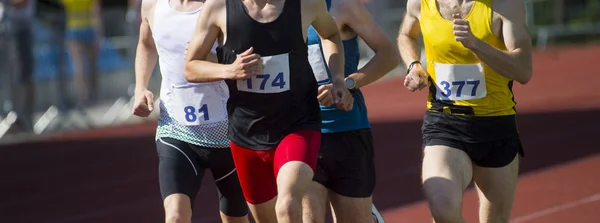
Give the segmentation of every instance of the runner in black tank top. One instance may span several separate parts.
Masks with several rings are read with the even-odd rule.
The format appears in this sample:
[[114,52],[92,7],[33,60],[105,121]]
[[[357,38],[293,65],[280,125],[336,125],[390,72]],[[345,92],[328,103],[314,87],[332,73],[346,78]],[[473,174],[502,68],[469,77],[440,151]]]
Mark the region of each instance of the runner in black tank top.
[[[307,47],[302,34],[301,14],[299,1],[286,1],[279,17],[272,22],[266,23],[257,22],[248,15],[242,1],[238,0],[226,1],[227,19],[227,36],[243,38],[228,38],[225,44],[217,49],[219,63],[228,64],[234,63],[238,55],[253,46],[255,53],[263,57],[289,55],[289,69],[285,69],[286,65],[282,66],[283,70],[277,70],[273,73],[268,73],[249,79],[254,82],[249,85],[247,81],[228,80],[227,84],[230,90],[230,98],[228,104],[228,109],[230,120],[229,136],[234,144],[247,148],[257,150],[268,150],[276,146],[285,135],[298,130],[313,130],[320,131],[321,120],[317,94],[316,81],[307,58]],[[265,72],[269,65],[267,61]],[[284,72],[282,76],[279,72]]]
[[[185,72],[186,79],[191,82],[205,82],[226,80],[230,91],[228,104],[230,145],[244,195],[251,207],[253,217],[259,222],[302,222],[302,209],[300,201],[313,177],[320,143],[320,111],[318,103],[316,81],[308,60],[305,36],[311,24],[322,38],[323,46],[328,48],[332,55],[326,55],[330,62],[334,85],[332,92],[340,109],[352,110],[353,97],[343,84],[343,47],[335,22],[328,13],[324,0],[212,0],[206,2],[200,16],[196,32],[190,43]],[[211,47],[207,43],[211,43],[218,39],[220,46],[217,50],[219,65],[205,60]]]

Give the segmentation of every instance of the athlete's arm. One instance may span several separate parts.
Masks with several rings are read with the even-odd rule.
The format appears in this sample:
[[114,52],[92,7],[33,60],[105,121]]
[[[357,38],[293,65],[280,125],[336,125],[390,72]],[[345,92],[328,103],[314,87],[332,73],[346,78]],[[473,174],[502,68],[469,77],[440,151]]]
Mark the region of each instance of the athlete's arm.
[[531,39],[526,24],[526,17],[524,3],[519,0],[502,1],[503,6],[498,8],[498,14],[501,15],[502,23],[502,35],[507,51],[502,51],[495,48],[478,39],[471,50],[486,64],[492,69],[504,77],[514,80],[522,84],[528,83],[532,76],[532,48]]
[[321,45],[325,60],[329,67],[329,69],[332,75],[332,81],[343,85],[344,79],[344,51],[342,41],[335,21],[328,12],[325,1],[315,1],[313,9],[315,14],[315,18],[311,24],[315,30],[319,35],[321,39]]
[[221,29],[218,24],[218,18],[221,13],[217,13],[223,8],[219,7],[224,4],[217,4],[224,1],[206,1],[199,15],[195,32],[188,46],[188,51],[186,55],[184,74],[185,78],[190,82],[208,82],[219,81],[227,79],[229,74],[226,69],[226,65],[224,65],[208,61],[207,59],[214,42],[216,41],[221,31]]
[[158,56],[152,33],[148,16],[152,14],[156,0],[143,0],[141,7],[141,20],[138,44],[137,47],[135,61],[135,84],[133,114],[140,117],[147,117],[154,109],[154,96],[147,88],[153,71],[156,66]]
[[427,79],[428,74],[425,71],[420,63],[412,63],[416,61],[420,61],[420,52],[421,50],[417,41],[421,32],[419,18],[420,16],[421,0],[407,0],[407,10],[399,31],[398,42],[399,51],[406,68],[409,68],[411,63],[413,66],[405,78],[404,85],[409,91],[413,91],[420,90],[426,87],[428,82]]
[[364,5],[360,0],[346,0],[345,4],[341,4],[344,14],[343,16],[344,24],[348,25],[360,38],[364,40],[367,45],[375,52],[375,56],[364,66],[355,73],[348,75],[356,81],[356,87],[359,88],[369,84],[379,79],[397,66],[401,59],[399,54],[388,37],[377,23],[375,23],[370,14]]
[[135,63],[135,92],[142,92],[146,90],[153,71],[156,66],[158,56],[156,47],[148,19],[148,15],[153,11],[155,0],[143,0],[141,8],[141,22],[139,35],[139,39],[136,52]]
[[184,74],[187,81],[196,83],[201,82],[212,82],[230,79],[237,80],[244,80],[261,73],[263,68],[262,60],[258,54],[253,53],[253,47],[238,55],[237,59],[231,64],[221,64],[211,61],[209,54],[213,45],[225,27],[225,0],[212,0],[205,3],[199,15],[196,30],[188,46],[188,50],[186,54]]
[[[397,43],[401,57],[406,67],[408,67],[412,62],[420,60],[420,46],[418,43],[418,39],[421,33],[419,21],[421,2],[420,0],[408,0],[407,3],[406,12],[402,23],[400,27],[399,34],[397,39]],[[415,64],[416,66],[420,66],[420,64]]]

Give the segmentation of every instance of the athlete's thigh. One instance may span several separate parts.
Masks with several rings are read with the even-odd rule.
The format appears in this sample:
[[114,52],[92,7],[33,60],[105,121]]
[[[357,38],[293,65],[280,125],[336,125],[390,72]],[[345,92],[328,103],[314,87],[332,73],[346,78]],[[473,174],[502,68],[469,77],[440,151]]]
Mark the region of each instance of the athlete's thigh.
[[333,211],[333,215],[335,219],[335,222],[344,223],[368,223],[372,222],[372,197],[349,197],[338,194],[330,190],[329,199],[331,203]]
[[217,149],[213,149],[210,156],[211,162],[211,171],[216,185],[219,198],[219,203],[220,211],[227,216],[234,217],[242,217],[248,215],[248,208],[242,191],[230,148],[221,148]]
[[472,178],[472,163],[467,153],[455,147],[451,147],[448,143],[441,142],[439,143],[433,143],[425,146],[422,167],[422,181],[425,193],[429,200],[443,196],[447,199],[462,202],[462,198],[463,192],[470,182]]
[[[517,181],[518,179],[519,159],[517,151],[522,151],[520,140],[517,138],[514,139],[502,140],[502,143],[493,145],[491,156],[501,157],[511,154],[512,158],[507,161],[500,162],[501,166],[487,167],[476,165],[473,166],[473,178],[478,190],[480,205],[480,222],[485,223],[501,223],[508,222],[513,205]],[[507,153],[501,156],[500,153]]]
[[231,150],[241,188],[245,198],[248,203],[255,205],[261,204],[271,200],[277,196],[277,185],[274,173],[272,157],[273,149],[265,151],[257,151],[242,147],[231,143]]
[[286,195],[299,196],[304,194],[309,184],[313,178],[316,166],[321,134],[320,131],[305,130],[301,130],[288,135],[281,140],[275,151],[274,169],[274,173],[277,179],[278,190],[280,195]]
[[274,171],[276,177],[278,176],[280,168],[287,163],[291,161],[297,161],[305,164],[311,168],[313,172],[311,175],[314,175],[314,171],[316,170],[317,160],[321,137],[320,131],[306,130],[302,130],[289,134],[283,138],[275,150]]
[[327,210],[329,206],[328,197],[328,189],[320,183],[313,180],[309,185],[307,190],[304,196],[302,201],[303,213],[303,223],[325,223],[326,216]]
[[182,208],[186,210],[189,203],[189,208],[193,207],[194,200],[201,186],[202,178],[205,170],[200,162],[203,162],[192,149],[189,144],[181,141],[169,138],[159,138],[156,143],[159,160],[159,179],[160,189],[162,197],[165,201],[165,206],[172,204],[176,207],[169,207],[176,209]]

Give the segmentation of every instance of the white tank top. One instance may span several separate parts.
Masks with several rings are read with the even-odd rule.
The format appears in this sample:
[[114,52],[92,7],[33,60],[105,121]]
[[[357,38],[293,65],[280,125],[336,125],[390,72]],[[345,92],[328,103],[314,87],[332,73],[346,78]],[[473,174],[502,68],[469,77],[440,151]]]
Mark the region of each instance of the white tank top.
[[[184,67],[185,49],[195,30],[200,9],[190,12],[183,12],[177,11],[171,7],[168,0],[157,0],[154,14],[153,35],[159,57],[159,63],[162,80],[160,94],[160,112],[156,138],[167,137],[172,138],[200,146],[216,148],[225,148],[229,146],[229,140],[227,134],[227,120],[226,103],[229,96],[229,92],[224,81],[208,83],[189,83],[184,76]],[[213,53],[217,45],[215,42]]]

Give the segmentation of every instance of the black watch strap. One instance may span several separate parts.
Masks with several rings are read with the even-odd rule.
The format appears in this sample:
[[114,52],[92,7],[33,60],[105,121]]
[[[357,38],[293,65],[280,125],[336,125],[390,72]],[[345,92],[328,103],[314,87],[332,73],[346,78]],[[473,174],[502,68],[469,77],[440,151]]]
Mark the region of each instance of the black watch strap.
[[421,64],[420,61],[416,60],[418,61],[414,61],[410,63],[407,69],[407,74],[411,71],[415,64]]

